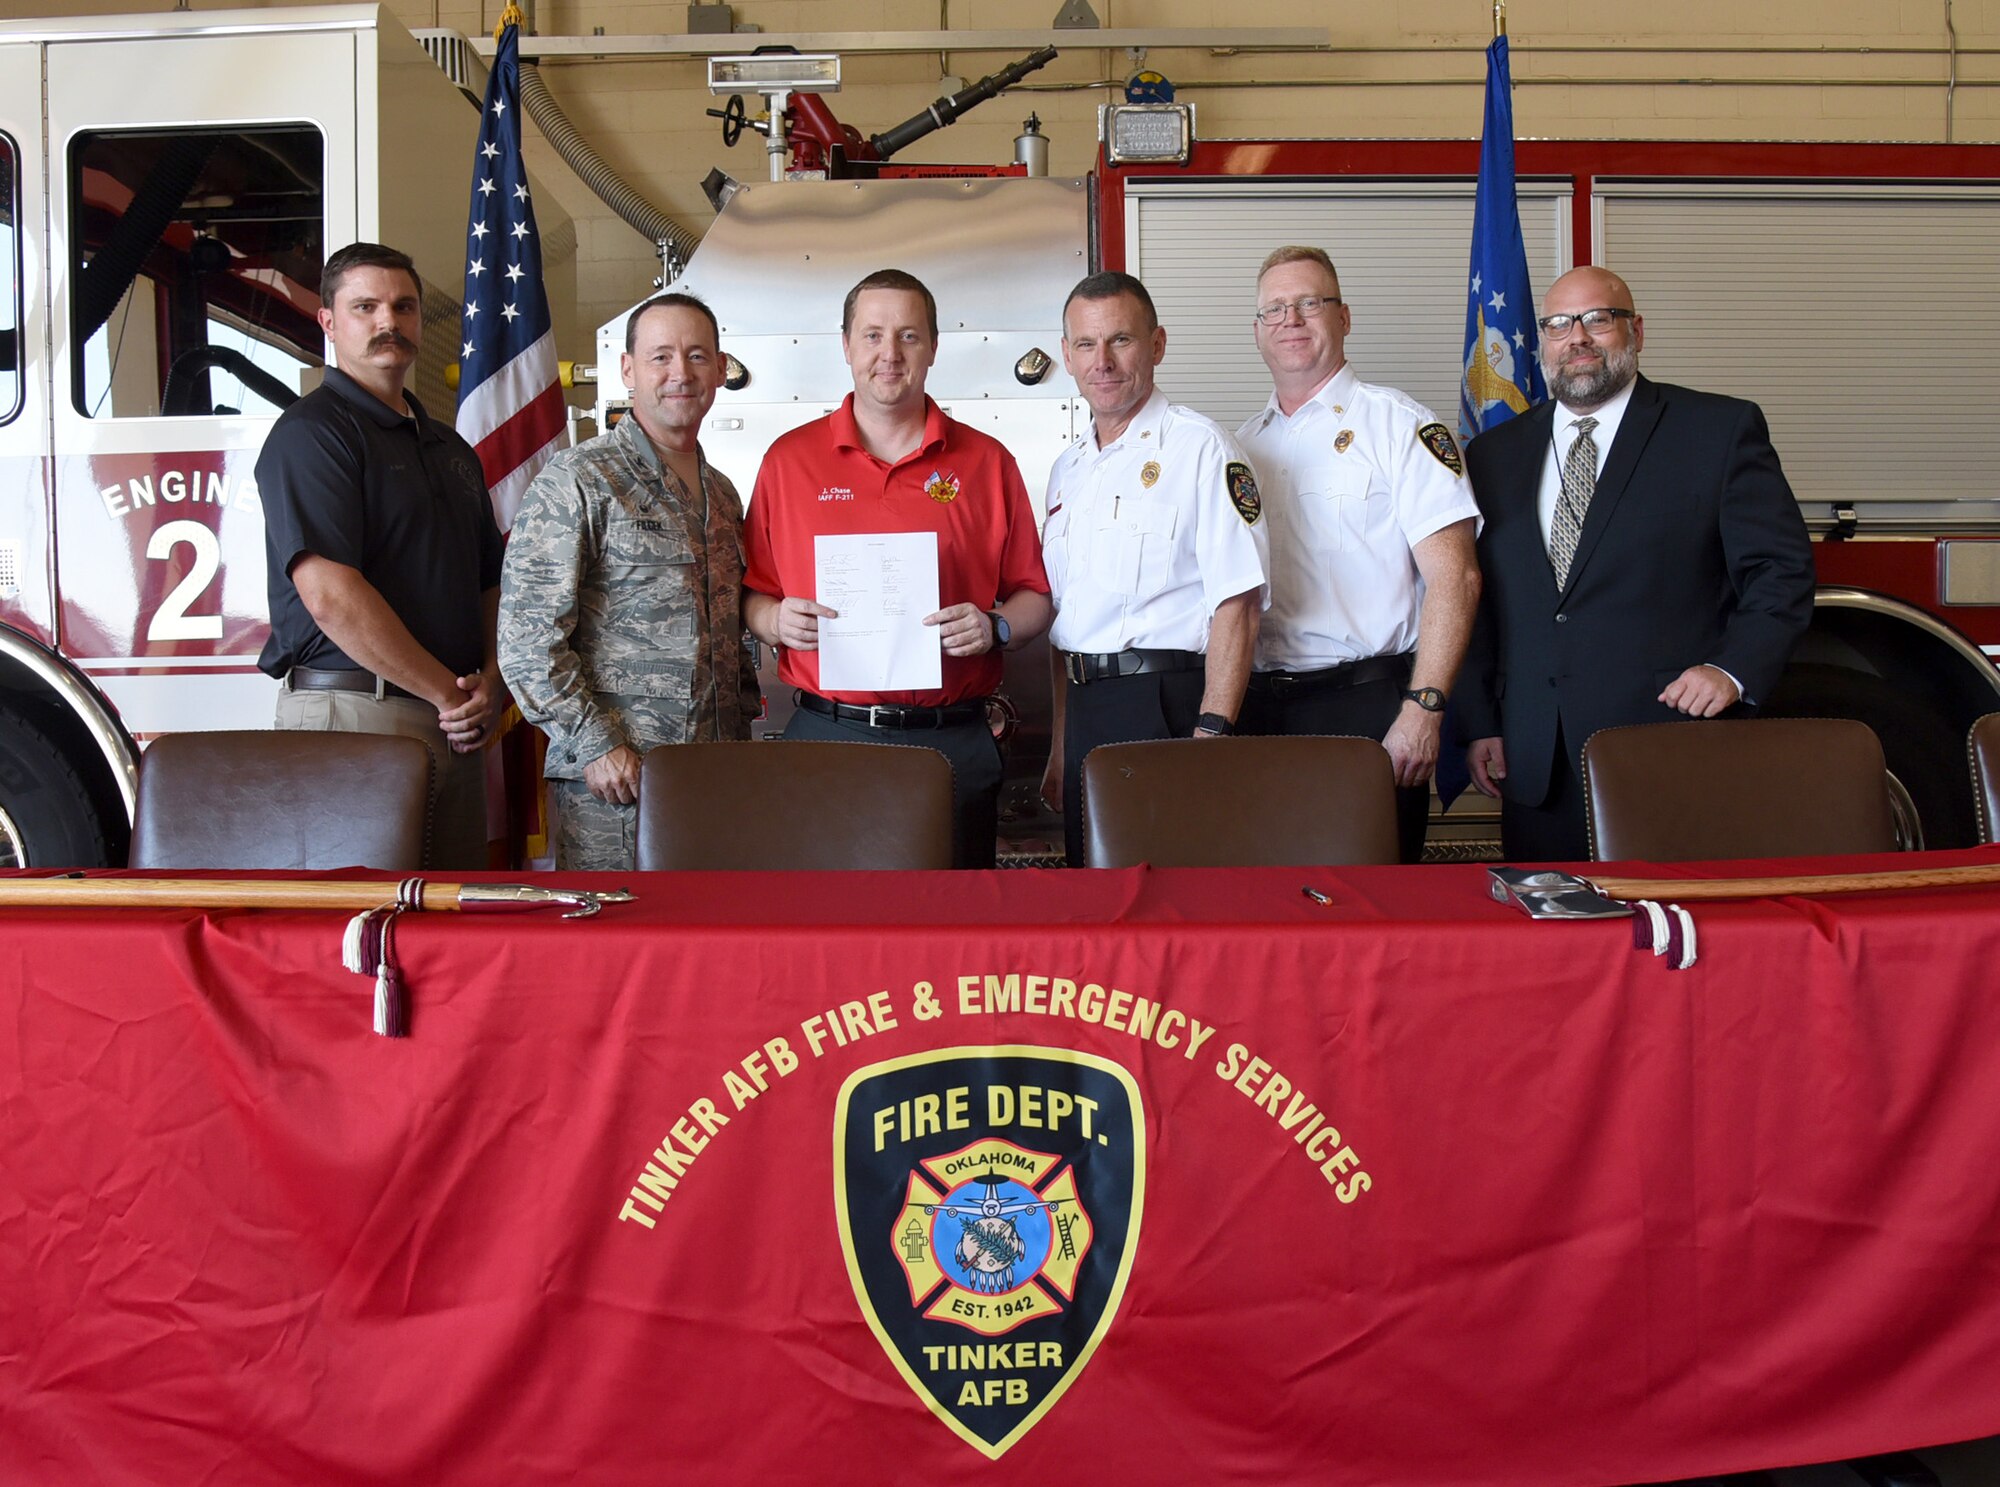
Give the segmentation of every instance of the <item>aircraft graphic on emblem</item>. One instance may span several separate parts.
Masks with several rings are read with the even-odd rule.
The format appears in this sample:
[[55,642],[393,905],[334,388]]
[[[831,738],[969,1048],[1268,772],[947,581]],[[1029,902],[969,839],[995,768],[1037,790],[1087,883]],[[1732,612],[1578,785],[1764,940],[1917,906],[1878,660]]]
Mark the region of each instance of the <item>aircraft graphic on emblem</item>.
[[[925,1315],[988,1336],[1010,1331],[1032,1318],[1057,1314],[1061,1302],[1047,1294],[1051,1286],[1063,1301],[1075,1294],[1076,1277],[1089,1247],[1092,1227],[1069,1174],[1055,1175],[1043,1194],[989,1167],[942,1194],[924,1171],[910,1174],[909,1208],[934,1221],[930,1258],[905,1261],[913,1304],[928,1299]],[[987,1141],[923,1165],[931,1172],[964,1170],[967,1163],[997,1157],[1039,1181],[1056,1170],[1060,1159],[1049,1153],[1028,1151],[1010,1143]],[[975,1301],[984,1295],[1004,1298],[991,1308]],[[931,1299],[941,1278],[946,1288]]]
[[1116,1314],[1135,1251],[1144,1190],[1144,1121],[1136,1085],[1124,1067],[1068,1049],[1008,1048],[939,1050],[865,1068],[846,1081],[836,1117],[836,1198],[842,1246],[861,1311],[904,1379],[960,1437],[995,1460],[1052,1408],[1102,1340]]
[[[1074,1204],[1074,1199],[1040,1199],[1032,1195],[1021,1197],[1025,1190],[990,1171],[977,1180],[985,1195],[976,1202],[950,1201],[924,1207],[927,1216],[941,1213],[958,1217],[962,1238],[951,1256],[953,1276],[975,1292],[1002,1292],[1016,1289],[1015,1271],[1029,1258],[1030,1248],[1020,1229],[1024,1215],[1037,1241],[1033,1273],[1038,1274],[1050,1247],[1033,1222],[1035,1216],[1052,1214],[1065,1200]],[[967,1188],[955,1189],[953,1197],[965,1196]],[[1066,1238],[1071,1226],[1063,1225]]]

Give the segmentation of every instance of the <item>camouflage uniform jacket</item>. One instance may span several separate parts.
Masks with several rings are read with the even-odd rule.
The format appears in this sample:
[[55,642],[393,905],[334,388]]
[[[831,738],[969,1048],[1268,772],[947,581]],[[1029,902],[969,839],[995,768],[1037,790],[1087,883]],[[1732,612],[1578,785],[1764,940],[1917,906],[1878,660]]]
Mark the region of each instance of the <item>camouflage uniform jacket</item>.
[[692,497],[662,464],[635,416],[628,416],[610,432],[557,455],[533,480],[513,527],[503,569],[498,641],[500,668],[524,716],[549,736],[545,776],[578,780],[586,765],[622,744],[639,752],[671,742],[745,739],[761,705],[757,678],[741,640],[742,504],[730,480],[702,461],[702,491]]

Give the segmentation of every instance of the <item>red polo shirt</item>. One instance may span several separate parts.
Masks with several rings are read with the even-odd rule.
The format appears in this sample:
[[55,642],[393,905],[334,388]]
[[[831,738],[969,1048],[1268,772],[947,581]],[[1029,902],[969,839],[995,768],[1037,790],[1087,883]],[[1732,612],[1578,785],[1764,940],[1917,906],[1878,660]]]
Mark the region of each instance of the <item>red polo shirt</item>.
[[[820,535],[934,532],[938,539],[940,608],[967,601],[986,611],[1021,589],[1049,592],[1029,498],[1014,459],[998,441],[949,418],[927,397],[924,437],[918,450],[890,465],[863,448],[849,396],[835,412],[784,435],[771,445],[761,465],[745,522],[745,587],[776,597],[815,597],[815,538]],[[1003,658],[997,649],[969,658],[942,656],[941,689],[882,693],[823,692],[818,683],[818,653],[784,649],[779,676],[794,686],[842,701],[937,706],[985,697],[999,688]]]

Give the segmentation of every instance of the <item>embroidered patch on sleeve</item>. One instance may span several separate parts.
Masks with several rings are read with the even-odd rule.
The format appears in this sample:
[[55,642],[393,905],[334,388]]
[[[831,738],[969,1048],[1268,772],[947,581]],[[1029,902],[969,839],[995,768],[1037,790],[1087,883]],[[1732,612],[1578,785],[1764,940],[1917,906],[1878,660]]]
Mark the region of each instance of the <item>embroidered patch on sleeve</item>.
[[1451,432],[1441,422],[1430,422],[1419,427],[1416,432],[1417,439],[1435,458],[1456,476],[1464,476],[1464,466],[1462,457]]
[[1239,515],[1246,525],[1255,526],[1261,517],[1261,500],[1252,469],[1248,464],[1240,461],[1232,461],[1227,466],[1226,477],[1229,496]]

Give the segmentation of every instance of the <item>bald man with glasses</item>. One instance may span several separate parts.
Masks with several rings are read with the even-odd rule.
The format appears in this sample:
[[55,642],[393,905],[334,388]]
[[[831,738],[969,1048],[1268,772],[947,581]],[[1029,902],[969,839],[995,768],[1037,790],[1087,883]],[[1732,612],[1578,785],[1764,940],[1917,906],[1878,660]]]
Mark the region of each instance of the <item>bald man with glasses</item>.
[[1581,861],[1589,855],[1578,755],[1591,733],[1612,726],[1747,714],[1768,697],[1811,616],[1814,581],[1809,538],[1759,408],[1750,402],[1650,381],[1636,371],[1645,327],[1626,282],[1602,268],[1582,266],[1551,285],[1540,321],[1542,364],[1554,399],[1478,437],[1466,451],[1471,479],[1485,523],[1478,545],[1485,590],[1459,696],[1458,721],[1475,787],[1502,800],[1503,851],[1514,861]]
[[1271,530],[1272,602],[1263,622],[1243,713],[1247,733],[1363,735],[1383,742],[1397,782],[1400,849],[1404,862],[1420,861],[1446,702],[1468,643],[1480,588],[1474,545],[1477,509],[1454,436],[1429,410],[1394,388],[1362,382],[1344,354],[1351,321],[1330,256],[1317,247],[1287,246],[1272,251],[1260,270],[1253,323],[1256,345],[1274,380],[1270,401],[1237,431],[1261,478]]

